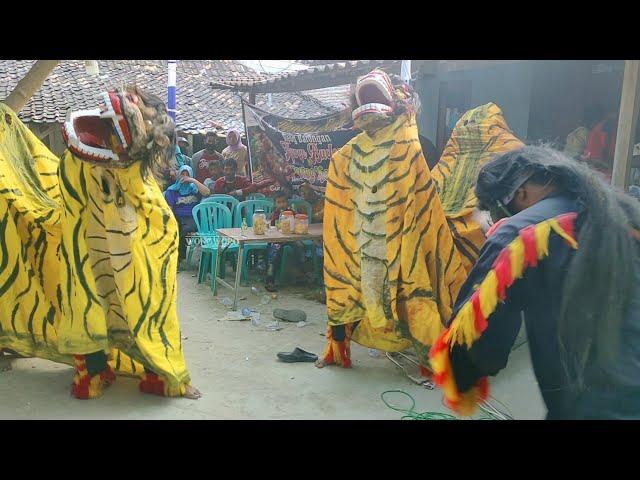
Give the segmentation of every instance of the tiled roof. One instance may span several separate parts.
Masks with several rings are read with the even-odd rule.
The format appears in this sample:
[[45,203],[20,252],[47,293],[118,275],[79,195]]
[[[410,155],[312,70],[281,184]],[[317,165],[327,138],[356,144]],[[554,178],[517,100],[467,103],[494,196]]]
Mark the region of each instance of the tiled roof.
[[[47,123],[63,123],[68,110],[95,108],[98,93],[125,84],[135,83],[162,98],[167,98],[167,62],[162,60],[137,60],[99,61],[100,73],[97,77],[87,75],[83,60],[62,60],[18,115],[24,122]],[[216,128],[222,134],[231,128],[243,127],[241,104],[238,94],[228,91],[210,89],[210,82],[258,81],[268,77],[232,60],[189,61],[177,61],[177,128],[186,133],[199,133]],[[272,106],[267,106],[267,95],[258,95],[257,106],[280,115],[295,118],[304,118],[323,115],[336,110],[330,105],[326,105],[316,98],[296,92],[272,94]],[[35,60],[0,60],[0,99],[4,99],[17,83],[29,70]]]
[[242,78],[226,81],[212,81],[212,87],[218,89],[227,89],[239,91],[270,92],[281,92],[307,90],[318,88],[344,85],[352,82],[359,76],[367,73],[376,68],[382,68],[392,73],[399,73],[402,60],[357,60],[353,61],[342,61],[330,64],[317,64],[303,70],[290,71],[258,78]]
[[338,86],[306,91],[302,92],[304,94],[314,98],[321,102],[323,104],[340,110],[349,104],[350,90],[350,85],[342,85]]

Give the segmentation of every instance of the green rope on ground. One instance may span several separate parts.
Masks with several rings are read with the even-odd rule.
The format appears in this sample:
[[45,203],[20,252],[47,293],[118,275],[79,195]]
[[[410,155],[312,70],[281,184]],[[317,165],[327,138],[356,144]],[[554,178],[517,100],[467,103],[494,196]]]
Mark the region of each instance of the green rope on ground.
[[[414,409],[416,404],[414,398],[406,392],[401,390],[388,390],[381,393],[381,399],[387,407],[395,411],[406,414],[401,417],[401,420],[458,420],[458,418],[450,414],[438,412],[416,412]],[[411,406],[407,409],[401,408],[392,404],[385,399],[385,394],[391,394],[396,393],[406,396],[411,401]],[[483,416],[478,420],[492,420],[493,418],[487,416]]]

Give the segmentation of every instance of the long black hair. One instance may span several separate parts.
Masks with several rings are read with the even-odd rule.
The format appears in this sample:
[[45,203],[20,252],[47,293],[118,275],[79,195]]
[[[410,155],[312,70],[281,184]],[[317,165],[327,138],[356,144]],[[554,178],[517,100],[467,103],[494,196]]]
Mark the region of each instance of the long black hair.
[[585,369],[587,365],[595,367],[593,373],[599,377],[605,375],[616,358],[623,323],[633,295],[635,279],[633,267],[634,258],[638,253],[638,243],[629,232],[640,227],[640,203],[607,185],[587,167],[548,147],[527,146],[500,156],[485,166],[479,175],[476,193],[481,205],[489,205],[520,185],[510,184],[504,173],[512,170],[510,177],[522,180],[522,171],[527,171],[529,182],[538,183],[553,181],[559,191],[567,192],[575,196],[580,208],[578,220],[578,248],[569,266],[564,287],[559,317],[558,333],[566,372],[579,389],[585,385]]

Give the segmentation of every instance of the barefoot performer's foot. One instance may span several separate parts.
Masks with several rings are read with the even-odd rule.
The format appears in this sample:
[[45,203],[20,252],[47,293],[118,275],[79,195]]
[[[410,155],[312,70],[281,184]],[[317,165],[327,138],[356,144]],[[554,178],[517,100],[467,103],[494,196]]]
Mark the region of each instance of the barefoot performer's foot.
[[183,397],[190,399],[198,399],[202,397],[202,393],[196,388],[191,385],[187,385]]

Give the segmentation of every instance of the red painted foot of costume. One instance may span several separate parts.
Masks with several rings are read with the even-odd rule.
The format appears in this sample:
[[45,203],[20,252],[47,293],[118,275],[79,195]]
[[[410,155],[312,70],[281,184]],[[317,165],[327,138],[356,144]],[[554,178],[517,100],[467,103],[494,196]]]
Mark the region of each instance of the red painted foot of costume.
[[103,388],[110,386],[115,380],[115,374],[112,369],[108,366],[98,374],[91,376],[87,368],[85,355],[74,355],[74,365],[75,373],[71,391],[72,395],[78,399],[94,399],[100,397],[103,392]]
[[[327,345],[321,359],[316,362],[316,367],[321,368],[327,365],[337,365],[346,368],[351,368],[350,347],[352,328],[351,324],[337,327],[329,326],[327,332]],[[340,335],[343,339],[336,339],[336,332]]]
[[177,386],[172,386],[167,382],[165,378],[157,374],[150,372],[145,372],[142,377],[139,386],[140,391],[144,393],[169,397],[185,397],[195,399],[200,398],[201,394],[198,390],[191,386],[183,383]]
[[420,373],[422,377],[428,378],[432,378],[433,374],[433,373],[429,368],[422,365],[420,365]]

